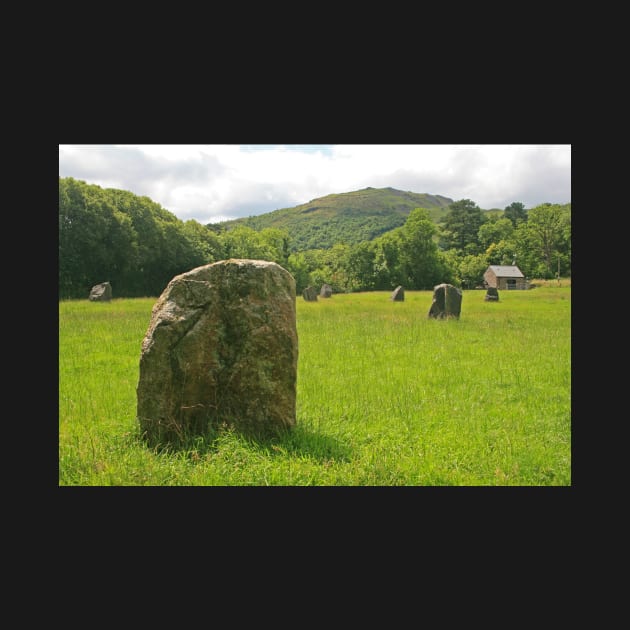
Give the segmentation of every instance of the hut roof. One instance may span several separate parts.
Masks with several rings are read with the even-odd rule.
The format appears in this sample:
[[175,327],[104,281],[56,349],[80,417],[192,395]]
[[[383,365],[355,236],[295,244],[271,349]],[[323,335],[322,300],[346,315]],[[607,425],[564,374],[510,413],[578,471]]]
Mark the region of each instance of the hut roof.
[[518,278],[524,278],[524,275],[516,265],[490,265],[489,267],[494,273],[497,277]]

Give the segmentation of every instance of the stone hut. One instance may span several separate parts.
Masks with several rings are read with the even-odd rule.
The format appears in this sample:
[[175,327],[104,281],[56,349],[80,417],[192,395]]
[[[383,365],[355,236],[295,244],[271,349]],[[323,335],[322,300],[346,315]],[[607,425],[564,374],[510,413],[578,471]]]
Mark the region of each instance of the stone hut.
[[484,274],[484,286],[502,290],[529,289],[529,284],[524,275],[516,265],[490,265]]

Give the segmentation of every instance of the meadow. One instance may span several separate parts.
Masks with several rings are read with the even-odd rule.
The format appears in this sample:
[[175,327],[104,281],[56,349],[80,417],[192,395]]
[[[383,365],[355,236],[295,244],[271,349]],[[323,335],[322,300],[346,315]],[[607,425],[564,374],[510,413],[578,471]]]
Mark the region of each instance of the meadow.
[[297,425],[288,434],[261,442],[221,428],[178,448],[150,449],[142,440],[135,416],[140,349],[156,298],[115,299],[107,303],[73,300],[59,301],[59,486],[571,486],[571,285],[544,282],[527,291],[500,291],[500,302],[484,302],[485,290],[463,291],[461,319],[436,320],[427,318],[433,291],[406,291],[404,302],[391,302],[388,292],[340,294],[311,303],[296,297],[299,350],[297,390]]

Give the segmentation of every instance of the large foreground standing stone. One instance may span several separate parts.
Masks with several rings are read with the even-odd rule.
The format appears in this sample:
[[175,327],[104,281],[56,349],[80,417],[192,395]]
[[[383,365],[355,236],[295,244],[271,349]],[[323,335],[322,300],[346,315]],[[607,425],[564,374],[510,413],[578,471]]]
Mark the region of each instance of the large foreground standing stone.
[[93,301],[110,301],[112,298],[112,290],[110,282],[105,282],[93,286],[90,292],[88,300]]
[[296,386],[298,351],[294,277],[276,263],[257,260],[231,259],[199,267],[172,279],[154,306],[149,327],[142,344],[139,381],[137,388],[137,419],[149,443],[161,443],[196,434],[201,435],[210,427],[225,425],[256,435],[271,434],[296,425]]
[[427,317],[440,319],[453,317],[459,319],[461,313],[462,291],[450,284],[443,283],[434,287],[433,300]]

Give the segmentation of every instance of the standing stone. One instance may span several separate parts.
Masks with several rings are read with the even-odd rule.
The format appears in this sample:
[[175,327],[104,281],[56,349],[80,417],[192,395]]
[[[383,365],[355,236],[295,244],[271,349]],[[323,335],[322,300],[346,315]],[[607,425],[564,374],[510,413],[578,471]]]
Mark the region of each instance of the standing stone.
[[400,284],[392,293],[390,299],[394,301],[404,301],[404,289]]
[[438,319],[449,318],[453,317],[459,319],[461,310],[462,294],[461,290],[449,284],[444,283],[434,287],[433,301],[429,311],[428,317]]
[[484,298],[484,301],[499,301],[499,293],[497,288],[489,287],[486,294]]
[[137,418],[147,440],[154,444],[174,441],[192,435],[202,435],[211,427],[228,426],[256,436],[271,435],[296,424],[296,388],[298,349],[295,297],[295,281],[292,275],[276,263],[259,260],[230,259],[199,267],[172,279],[154,306],[148,330],[142,343],[139,380],[137,388]]
[[105,282],[93,286],[90,292],[89,297],[89,301],[110,301],[112,298],[112,290],[110,282]]
[[310,302],[314,301],[318,301],[317,293],[315,288],[311,286],[309,286],[304,289],[303,293],[303,297],[305,301],[309,301]]
[[332,295],[332,288],[331,286],[327,284],[323,284],[320,291],[320,296],[324,297],[325,298],[330,298]]

